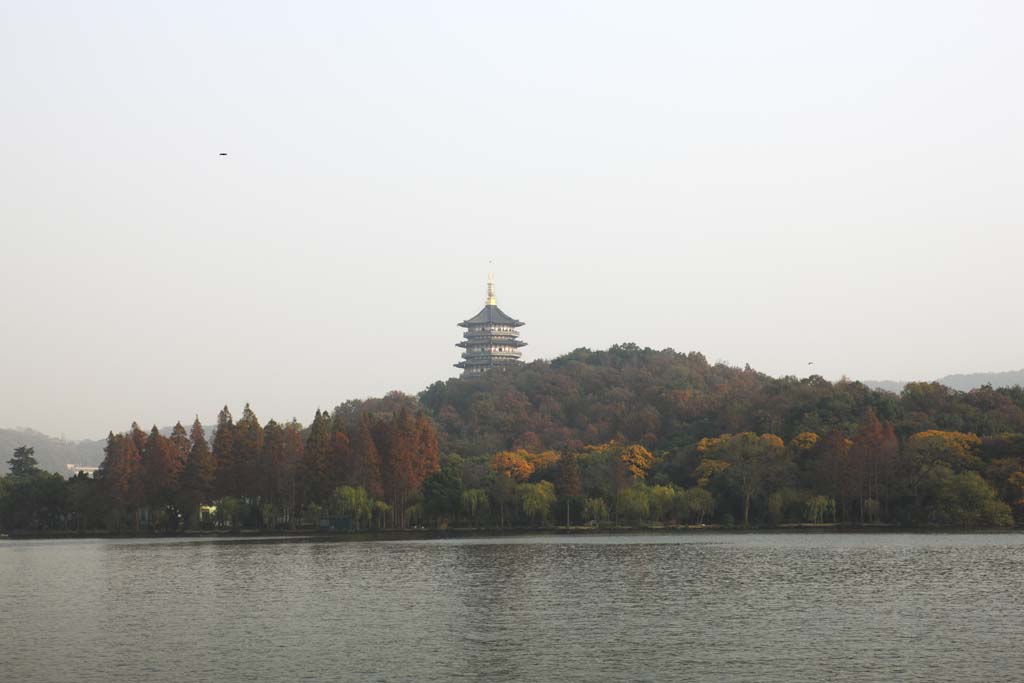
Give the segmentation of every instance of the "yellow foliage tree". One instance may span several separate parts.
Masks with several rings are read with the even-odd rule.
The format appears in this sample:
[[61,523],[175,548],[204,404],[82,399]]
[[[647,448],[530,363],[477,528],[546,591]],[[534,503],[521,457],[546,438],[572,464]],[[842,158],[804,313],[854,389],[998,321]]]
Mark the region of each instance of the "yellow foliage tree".
[[522,453],[527,462],[533,467],[534,471],[540,471],[552,468],[558,463],[560,456],[556,451],[549,450],[536,453],[525,451],[517,451]]
[[907,441],[907,452],[920,468],[942,463],[957,471],[977,467],[980,463],[979,454],[982,440],[975,434],[952,431],[928,430],[913,434]]
[[815,447],[820,439],[818,434],[811,432],[802,432],[791,439],[789,446],[792,450],[798,452],[805,452]]
[[499,474],[518,482],[525,482],[535,470],[529,459],[530,454],[522,448],[515,451],[500,451],[492,457],[491,466],[492,470]]
[[645,478],[654,461],[654,457],[647,449],[642,446],[634,444],[629,446],[624,447],[619,455],[620,460],[635,479],[641,480]]

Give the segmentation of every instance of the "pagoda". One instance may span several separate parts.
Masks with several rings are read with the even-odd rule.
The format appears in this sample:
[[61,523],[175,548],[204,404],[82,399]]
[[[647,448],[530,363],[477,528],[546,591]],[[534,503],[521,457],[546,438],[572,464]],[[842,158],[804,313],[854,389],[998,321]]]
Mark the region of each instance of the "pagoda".
[[493,274],[489,274],[486,303],[483,309],[475,316],[457,324],[467,329],[464,333],[464,340],[456,345],[465,349],[462,355],[463,360],[454,366],[463,369],[462,378],[478,376],[489,369],[518,363],[522,353],[518,349],[526,344],[518,339],[519,334],[516,329],[525,323],[508,316],[497,307],[494,292]]

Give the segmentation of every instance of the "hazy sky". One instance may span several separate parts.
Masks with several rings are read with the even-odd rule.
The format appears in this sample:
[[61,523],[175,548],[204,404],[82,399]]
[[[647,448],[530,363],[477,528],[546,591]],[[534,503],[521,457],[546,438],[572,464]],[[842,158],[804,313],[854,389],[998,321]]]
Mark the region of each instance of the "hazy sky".
[[1024,251],[1024,4],[1017,2],[344,2],[10,2],[0,3],[0,427],[27,426],[70,438],[103,436],[108,429],[213,416],[227,402],[237,415],[249,400],[260,418],[309,420],[315,408],[397,389],[411,392],[458,373],[460,322],[483,306],[487,271],[495,270],[499,306],[522,321],[526,360],[626,341],[686,351],[779,375],[907,379],[1024,367],[1021,264]]

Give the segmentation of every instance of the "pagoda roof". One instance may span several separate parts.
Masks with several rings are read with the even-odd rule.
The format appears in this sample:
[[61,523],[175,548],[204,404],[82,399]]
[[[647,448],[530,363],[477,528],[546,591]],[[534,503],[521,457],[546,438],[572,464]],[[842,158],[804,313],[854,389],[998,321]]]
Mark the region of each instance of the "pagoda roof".
[[495,324],[508,325],[514,327],[522,326],[524,323],[509,316],[502,311],[494,304],[488,304],[475,316],[457,324],[460,326],[467,327],[473,324]]

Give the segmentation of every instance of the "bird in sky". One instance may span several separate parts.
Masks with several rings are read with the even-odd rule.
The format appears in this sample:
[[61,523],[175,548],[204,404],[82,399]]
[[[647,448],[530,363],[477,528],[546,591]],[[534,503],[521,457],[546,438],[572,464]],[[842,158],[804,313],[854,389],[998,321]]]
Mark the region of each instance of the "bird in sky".
[[225,152],[222,152],[218,154],[221,156],[226,156],[229,154]]
[[808,362],[808,365],[812,365],[814,364],[813,360],[812,362]]

